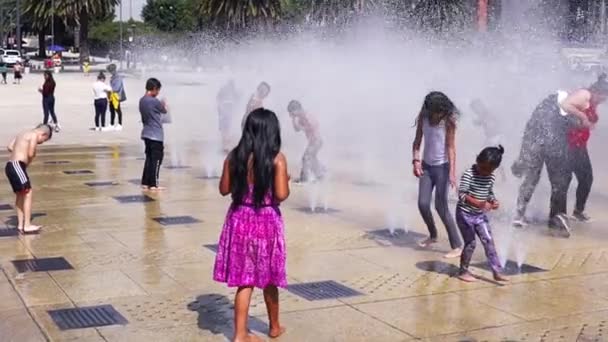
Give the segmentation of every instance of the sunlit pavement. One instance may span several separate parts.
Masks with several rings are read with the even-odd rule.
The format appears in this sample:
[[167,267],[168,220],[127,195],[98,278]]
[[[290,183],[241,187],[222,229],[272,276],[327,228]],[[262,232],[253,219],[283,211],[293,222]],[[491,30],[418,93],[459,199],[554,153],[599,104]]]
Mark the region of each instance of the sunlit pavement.
[[[233,290],[211,280],[214,250],[229,201],[217,195],[217,180],[204,170],[218,168],[217,156],[207,157],[204,139],[181,147],[180,165],[173,165],[169,152],[160,178],[168,190],[160,194],[142,194],[137,184],[142,168],[142,146],[138,140],[139,126],[135,102],[142,81],[128,80],[130,101],[126,107],[124,132],[88,132],[92,119],[89,81],[77,75],[59,76],[58,111],[64,130],[47,146],[42,146],[29,172],[34,185],[34,223],[45,226],[40,235],[14,236],[13,197],[6,181],[1,184],[0,217],[4,223],[0,240],[0,341],[148,341],[221,341],[231,338]],[[541,224],[519,232],[509,227],[505,218],[496,217],[494,227],[499,253],[506,259],[511,281],[503,285],[495,283],[487,270],[481,244],[477,249],[472,270],[483,279],[468,285],[454,278],[459,261],[441,258],[449,248],[445,240],[427,252],[416,247],[416,241],[425,236],[425,229],[417,215],[414,180],[405,185],[396,200],[387,197],[391,184],[359,182],[342,167],[327,183],[297,187],[282,208],[287,227],[289,289],[281,291],[281,318],[288,331],[279,341],[404,341],[418,339],[433,341],[606,341],[605,322],[608,318],[608,239],[605,189],[594,187],[589,209],[596,221],[586,226],[576,225],[571,239],[550,236]],[[40,120],[39,98],[35,91],[39,79],[29,77],[19,89],[12,85],[0,88],[7,97],[1,108],[2,142],[21,129]],[[268,327],[263,299],[257,290],[250,309],[250,328],[263,337]],[[514,197],[514,188],[499,184],[504,204]],[[297,172],[297,149],[291,160],[292,175]],[[215,123],[201,129],[201,135],[214,133]],[[396,218],[387,218],[387,207],[396,208]],[[211,103],[214,93],[210,93],[200,99]],[[312,201],[319,208],[315,213],[308,211]],[[64,309],[83,308],[75,314]]]

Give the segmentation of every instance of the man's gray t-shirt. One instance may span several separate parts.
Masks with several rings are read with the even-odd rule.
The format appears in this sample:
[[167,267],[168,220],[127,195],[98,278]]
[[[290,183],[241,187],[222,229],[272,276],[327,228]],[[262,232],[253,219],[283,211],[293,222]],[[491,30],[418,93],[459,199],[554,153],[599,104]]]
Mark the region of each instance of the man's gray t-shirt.
[[166,114],[166,111],[161,102],[156,97],[145,95],[140,99],[139,106],[143,127],[141,137],[143,139],[148,139],[161,142],[164,140],[163,125],[163,120],[162,116]]

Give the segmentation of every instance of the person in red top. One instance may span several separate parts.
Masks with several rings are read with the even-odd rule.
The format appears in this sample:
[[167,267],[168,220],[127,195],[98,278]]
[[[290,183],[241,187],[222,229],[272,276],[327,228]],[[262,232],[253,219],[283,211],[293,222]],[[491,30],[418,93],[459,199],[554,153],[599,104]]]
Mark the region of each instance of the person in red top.
[[51,72],[47,70],[44,73],[44,82],[42,86],[38,89],[42,95],[42,99],[44,119],[43,124],[49,124],[49,116],[51,117],[53,122],[50,126],[54,128],[55,132],[59,132],[61,128],[58,122],[57,117],[55,113],[55,98],[54,94],[56,85]]
[[568,145],[567,166],[569,170],[568,184],[570,184],[573,173],[577,180],[578,184],[576,192],[576,204],[573,213],[573,217],[581,222],[588,222],[592,219],[585,212],[585,208],[588,197],[590,193],[593,181],[593,170],[587,147],[588,140],[590,139],[591,131],[599,120],[597,111],[597,107],[608,98],[608,85],[606,74],[602,74],[595,83],[586,89],[580,89],[571,94],[562,106],[568,106],[571,111],[576,110],[584,114],[588,121],[589,125],[582,125],[571,128],[568,133]]

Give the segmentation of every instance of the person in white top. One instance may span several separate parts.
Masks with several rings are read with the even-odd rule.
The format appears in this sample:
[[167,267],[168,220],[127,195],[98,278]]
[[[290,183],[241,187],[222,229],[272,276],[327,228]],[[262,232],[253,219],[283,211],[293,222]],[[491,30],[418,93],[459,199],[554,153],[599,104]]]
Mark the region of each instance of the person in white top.
[[110,86],[105,83],[106,78],[103,72],[100,72],[97,78],[97,80],[93,85],[94,100],[95,114],[95,131],[101,131],[106,129],[106,122],[105,117],[108,106],[108,95],[112,90]]

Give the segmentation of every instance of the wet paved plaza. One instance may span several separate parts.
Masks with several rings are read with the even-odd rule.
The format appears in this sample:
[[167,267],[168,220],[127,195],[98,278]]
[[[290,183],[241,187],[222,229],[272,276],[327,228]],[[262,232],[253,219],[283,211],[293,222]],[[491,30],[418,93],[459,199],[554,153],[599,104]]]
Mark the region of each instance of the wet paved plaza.
[[[63,130],[48,146],[42,146],[29,172],[34,184],[34,223],[45,226],[40,235],[14,236],[13,197],[5,180],[0,188],[0,261],[0,341],[222,341],[231,338],[233,290],[211,280],[216,244],[229,200],[217,194],[217,179],[206,175],[205,157],[197,153],[197,144],[184,147],[190,157],[174,168],[168,151],[160,181],[169,189],[161,194],[143,194],[137,184],[142,166],[136,108],[132,101],[126,109],[131,121],[123,132],[99,133],[86,131],[89,117],[88,89],[77,90],[84,82],[70,75],[64,77]],[[495,218],[496,241],[511,241],[508,245],[499,244],[499,250],[507,259],[511,282],[502,286],[491,280],[480,244],[476,250],[473,271],[484,279],[469,285],[454,278],[459,261],[442,259],[449,246],[444,240],[432,250],[420,250],[415,242],[427,234],[415,207],[415,180],[404,186],[398,200],[386,199],[388,184],[363,184],[346,171],[357,163],[345,159],[326,185],[293,187],[290,199],[281,206],[287,228],[289,289],[281,291],[281,318],[288,331],[279,341],[608,341],[608,225],[606,186],[600,179],[594,189],[589,209],[596,221],[586,226],[576,226],[572,238],[566,240],[548,235],[543,226],[532,226],[524,231],[513,230],[499,217]],[[9,108],[24,113],[23,117],[3,118],[2,141],[39,118],[38,101],[28,90],[21,102],[6,102],[0,110],[6,114]],[[250,327],[262,337],[268,326],[261,292],[257,290],[252,301]],[[387,227],[387,200],[401,212],[393,227]],[[503,185],[500,192],[506,204],[514,196],[514,188]],[[293,175],[299,167],[297,149],[288,156]],[[83,100],[66,98],[71,89],[82,93]],[[310,211],[311,198],[315,199],[320,210]],[[133,95],[139,82],[129,79]]]

